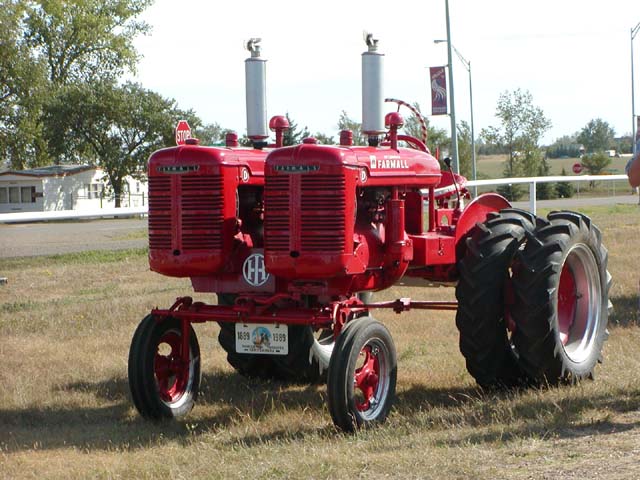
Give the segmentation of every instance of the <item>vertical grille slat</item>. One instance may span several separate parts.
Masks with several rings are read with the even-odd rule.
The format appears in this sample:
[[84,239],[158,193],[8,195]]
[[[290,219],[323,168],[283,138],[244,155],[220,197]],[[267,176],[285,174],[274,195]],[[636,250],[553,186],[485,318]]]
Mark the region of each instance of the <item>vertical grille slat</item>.
[[265,247],[275,252],[288,252],[291,244],[291,212],[299,218],[301,230],[299,239],[293,239],[293,244],[299,240],[301,252],[343,253],[345,248],[345,214],[346,204],[344,175],[301,174],[300,207],[292,206],[290,175],[274,176],[267,176],[265,188]]
[[290,227],[290,185],[289,176],[267,176],[265,183],[265,249],[277,252],[287,252],[289,249],[289,243],[291,234]]
[[[180,242],[183,251],[222,249],[223,203],[223,179],[221,175],[198,176],[194,175],[167,175],[149,177],[149,248],[168,250],[179,247],[172,244],[172,233],[180,227],[181,235]],[[173,189],[178,187],[180,194],[174,199]]]
[[162,176],[160,177],[149,177],[148,185],[149,199],[148,227],[149,229],[149,249],[171,249],[171,206],[172,202],[171,197],[171,178]]
[[182,213],[181,234],[182,251],[222,249],[222,228],[224,220],[223,209],[223,178],[219,175],[211,175],[207,176],[181,176],[181,194],[180,202]]
[[313,252],[340,253],[344,252],[345,246],[345,211],[346,207],[345,186],[345,178],[341,175],[310,175],[302,177],[301,188],[301,225],[302,229],[301,238],[301,251],[306,252]]

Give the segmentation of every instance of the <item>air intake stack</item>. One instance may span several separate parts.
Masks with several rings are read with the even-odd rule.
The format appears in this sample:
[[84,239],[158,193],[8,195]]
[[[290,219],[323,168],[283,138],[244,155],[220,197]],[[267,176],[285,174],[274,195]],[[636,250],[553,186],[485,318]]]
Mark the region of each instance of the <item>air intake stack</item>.
[[373,38],[373,34],[367,33],[365,36],[365,40],[368,50],[362,54],[362,130],[364,134],[368,136],[370,144],[376,145],[378,140],[378,135],[385,133],[384,125],[383,104],[383,65],[384,55],[378,52],[378,40]]
[[266,60],[260,57],[260,38],[252,38],[246,44],[247,50],[251,53],[251,57],[245,60],[246,92],[247,132],[249,138],[256,144],[261,142],[268,138],[267,123],[266,98]]

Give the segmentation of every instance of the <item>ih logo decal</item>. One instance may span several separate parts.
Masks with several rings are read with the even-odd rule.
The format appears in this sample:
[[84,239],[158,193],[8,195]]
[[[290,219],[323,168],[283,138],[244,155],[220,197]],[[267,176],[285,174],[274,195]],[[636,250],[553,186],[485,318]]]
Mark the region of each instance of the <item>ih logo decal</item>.
[[250,285],[256,287],[264,285],[269,280],[269,273],[266,272],[265,264],[263,255],[259,253],[254,253],[246,259],[243,265],[243,276],[246,282]]

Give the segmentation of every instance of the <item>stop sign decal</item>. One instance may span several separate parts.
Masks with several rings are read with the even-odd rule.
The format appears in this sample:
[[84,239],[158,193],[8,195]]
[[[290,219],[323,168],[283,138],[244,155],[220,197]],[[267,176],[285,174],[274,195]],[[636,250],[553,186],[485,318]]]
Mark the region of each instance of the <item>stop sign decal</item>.
[[582,172],[583,168],[582,164],[580,163],[575,163],[572,168],[574,173],[576,174],[580,174]]
[[175,130],[175,139],[177,145],[184,145],[187,139],[191,138],[191,130],[187,121],[185,120],[180,120]]

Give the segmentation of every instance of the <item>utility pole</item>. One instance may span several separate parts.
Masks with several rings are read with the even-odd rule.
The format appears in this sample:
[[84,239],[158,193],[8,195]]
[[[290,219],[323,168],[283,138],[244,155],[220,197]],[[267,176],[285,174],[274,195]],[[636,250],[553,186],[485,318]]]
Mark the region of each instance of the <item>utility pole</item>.
[[637,127],[635,109],[635,99],[634,60],[633,41],[635,37],[640,29],[640,21],[636,26],[631,29],[631,84],[632,106],[632,135],[633,153],[635,156],[636,150],[636,129]]
[[450,103],[451,111],[450,115],[451,123],[451,156],[453,164],[453,171],[458,174],[460,173],[459,166],[458,151],[457,132],[455,114],[454,86],[453,77],[452,46],[450,26],[449,5],[448,0],[445,0],[446,14],[447,44],[449,75],[449,85]]

